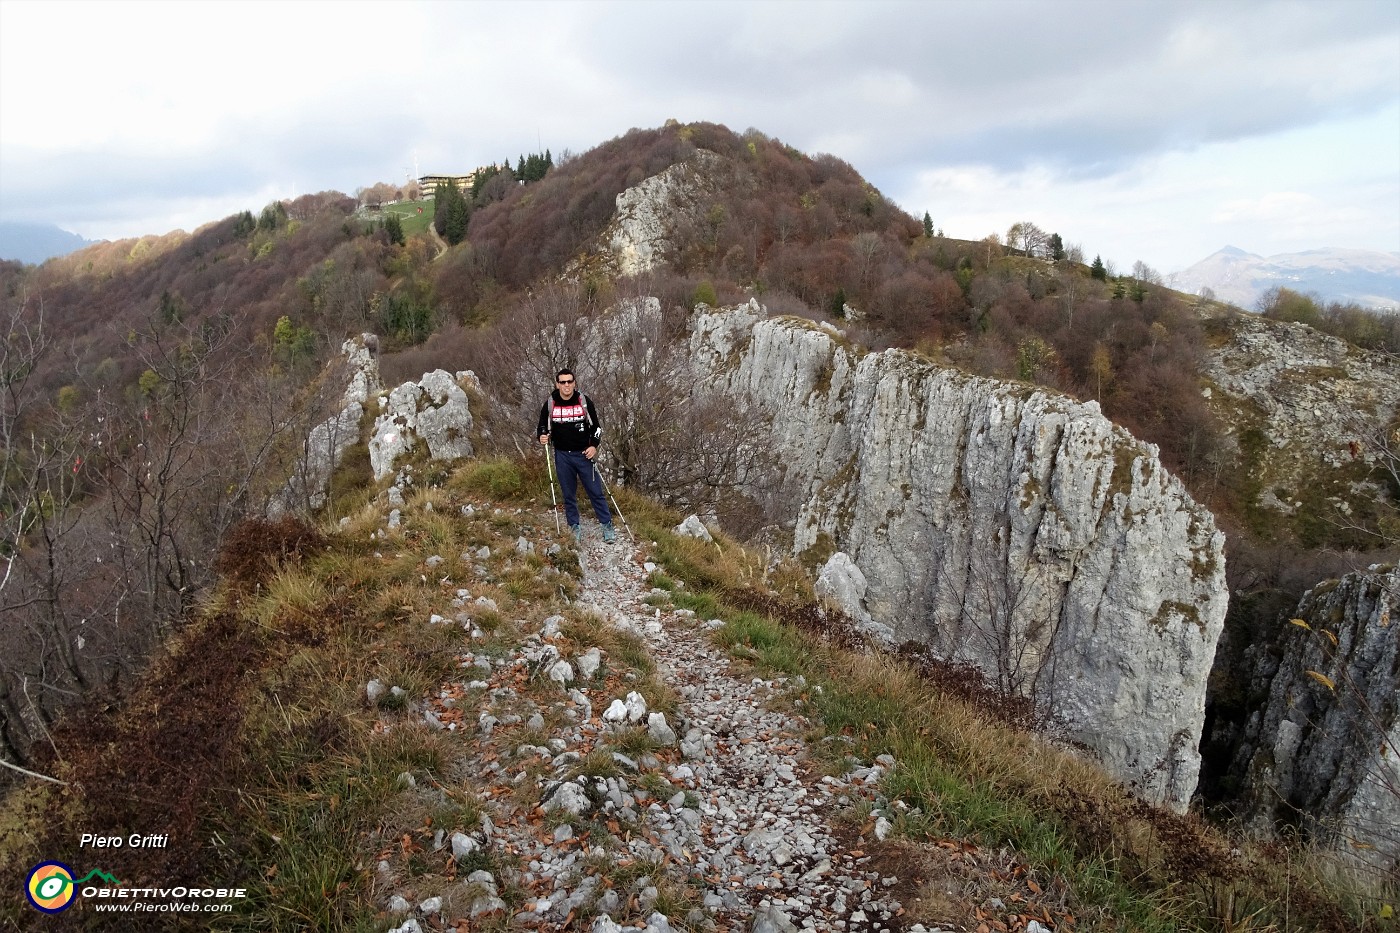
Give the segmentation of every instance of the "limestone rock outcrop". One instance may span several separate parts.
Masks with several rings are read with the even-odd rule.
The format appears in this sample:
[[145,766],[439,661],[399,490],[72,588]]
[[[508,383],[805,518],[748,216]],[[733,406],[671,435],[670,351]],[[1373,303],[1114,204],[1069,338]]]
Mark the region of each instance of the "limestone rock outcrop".
[[312,429],[306,438],[292,476],[270,503],[267,511],[272,518],[290,511],[319,509],[324,505],[330,478],[350,447],[360,442],[360,422],[369,398],[381,390],[377,353],[377,338],[370,333],[343,342],[341,357],[333,363],[324,379],[333,384],[343,379],[346,387],[340,399],[340,408],[335,414]]
[[671,248],[671,233],[678,221],[695,214],[704,195],[714,187],[714,169],[725,160],[708,150],[697,150],[688,161],[677,163],[625,190],[616,197],[613,218],[602,238],[607,247],[603,254],[612,258],[618,274],[633,275],[650,270],[665,260]]
[[1400,680],[1400,574],[1392,567],[1378,567],[1317,585],[1304,596],[1292,620],[1279,620],[1283,629],[1276,643],[1247,651],[1249,694],[1266,698],[1249,719],[1232,768],[1232,777],[1244,791],[1239,809],[1253,826],[1268,835],[1277,823],[1300,824],[1319,843],[1393,873],[1400,861]]
[[[1260,484],[1259,504],[1285,514],[1295,513],[1311,488],[1339,473],[1353,479],[1356,467],[1374,456],[1363,436],[1376,425],[1385,425],[1400,406],[1400,361],[1385,353],[1363,350],[1300,323],[1277,322],[1252,315],[1240,315],[1226,321],[1229,339],[1203,355],[1203,370],[1212,383],[1212,410],[1238,444],[1244,434],[1256,431],[1264,443],[1252,468]],[[1343,484],[1333,507],[1348,512],[1347,498],[1362,500],[1376,495],[1370,483],[1358,483],[1347,492]]]
[[927,642],[947,659],[975,664],[1001,689],[1031,697],[1145,799],[1184,810],[1196,785],[1206,682],[1227,607],[1222,536],[1213,519],[1160,464],[1155,450],[1103,418],[1095,402],[1082,403],[1024,385],[979,378],[930,364],[902,351],[860,352],[832,333],[803,321],[768,319],[755,301],[746,306],[698,315],[692,331],[690,353],[711,385],[736,397],[771,426],[771,442],[781,454],[783,487],[799,491],[793,551],[822,560],[838,550],[849,554],[869,580],[864,604],[875,621],[890,626],[899,638]]
[[815,595],[827,599],[854,622],[858,631],[868,636],[884,647],[891,648],[896,646],[893,630],[888,626],[875,621],[866,610],[864,602],[869,587],[867,578],[856,563],[844,552],[838,551],[831,556],[821,570],[814,585]]
[[468,397],[458,381],[475,381],[475,376],[469,372],[453,375],[441,370],[425,373],[420,381],[401,384],[380,400],[381,408],[369,446],[371,466],[375,479],[380,480],[394,472],[394,463],[402,456],[412,451],[420,439],[426,444],[431,460],[450,460],[473,456],[470,434],[474,423]]

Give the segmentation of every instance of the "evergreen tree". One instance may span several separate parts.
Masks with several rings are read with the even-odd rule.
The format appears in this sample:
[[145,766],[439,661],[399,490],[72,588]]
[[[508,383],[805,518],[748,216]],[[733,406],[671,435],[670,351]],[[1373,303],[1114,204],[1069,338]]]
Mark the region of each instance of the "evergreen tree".
[[448,181],[437,189],[434,222],[435,229],[449,244],[455,245],[465,240],[469,219],[469,209],[465,197],[454,181]]
[[1049,238],[1048,244],[1052,260],[1057,262],[1065,258],[1065,252],[1062,239],[1058,233],[1052,233]]
[[270,203],[262,211],[258,221],[258,229],[271,232],[285,225],[288,219],[288,215],[285,207],[280,201]]
[[839,287],[831,299],[829,307],[831,315],[844,320],[846,312],[847,297],[843,287]]
[[522,156],[517,165],[516,177],[528,183],[541,180],[547,173],[552,166],[552,156],[547,153],[545,154],[534,153],[527,157]]
[[178,296],[174,296],[167,290],[162,293],[159,303],[158,313],[161,323],[167,325],[179,324],[183,318],[183,303]]
[[934,228],[930,213],[926,211],[923,217],[923,222],[924,236],[931,239],[934,234]]
[[1099,255],[1096,255],[1091,268],[1091,277],[1098,280],[1103,281],[1107,281],[1107,270]]
[[398,245],[404,245],[406,240],[401,220],[398,214],[394,213],[388,213],[385,217],[384,224],[384,228],[391,243]]

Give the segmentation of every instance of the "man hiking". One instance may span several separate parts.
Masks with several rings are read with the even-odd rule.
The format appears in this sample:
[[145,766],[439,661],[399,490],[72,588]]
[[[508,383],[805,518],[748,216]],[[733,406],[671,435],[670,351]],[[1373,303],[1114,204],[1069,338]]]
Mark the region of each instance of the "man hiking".
[[566,519],[576,542],[582,543],[582,532],[576,496],[577,484],[581,479],[603,533],[603,541],[611,543],[616,538],[600,477],[594,463],[601,437],[601,428],[593,402],[577,390],[576,378],[572,370],[565,368],[557,372],[555,389],[540,410],[537,431],[541,445],[553,443],[555,463],[565,506]]

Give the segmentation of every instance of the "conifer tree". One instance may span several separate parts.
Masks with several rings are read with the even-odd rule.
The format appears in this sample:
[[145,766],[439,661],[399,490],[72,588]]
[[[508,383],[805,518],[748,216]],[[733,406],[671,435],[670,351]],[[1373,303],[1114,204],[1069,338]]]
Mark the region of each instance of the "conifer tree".
[[405,245],[405,236],[400,217],[394,213],[388,213],[385,218],[384,223],[384,227],[390,242],[396,245]]
[[1096,255],[1091,268],[1091,277],[1098,280],[1103,281],[1107,281],[1107,270],[1099,255]]
[[930,213],[926,211],[923,217],[923,226],[925,238],[932,238],[934,233],[934,228]]
[[465,240],[469,219],[469,209],[464,196],[455,183],[449,180],[437,189],[434,223],[435,229],[450,244],[455,245]]

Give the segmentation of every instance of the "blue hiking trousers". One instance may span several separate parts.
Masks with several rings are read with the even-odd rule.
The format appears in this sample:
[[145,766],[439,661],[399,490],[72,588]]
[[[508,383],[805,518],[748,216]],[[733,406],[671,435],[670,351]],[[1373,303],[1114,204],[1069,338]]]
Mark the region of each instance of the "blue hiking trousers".
[[594,463],[587,458],[583,452],[562,451],[556,448],[554,452],[557,473],[563,497],[567,522],[571,527],[579,525],[580,517],[577,502],[577,483],[581,481],[591,503],[598,522],[604,526],[611,526],[611,517],[600,478],[595,469]]

